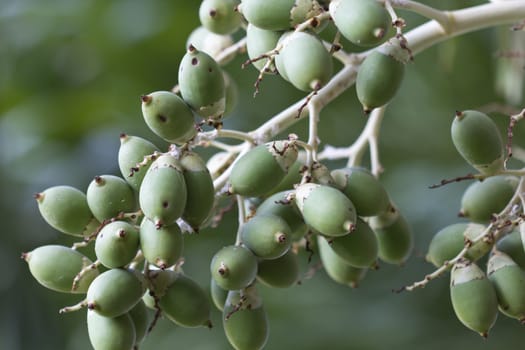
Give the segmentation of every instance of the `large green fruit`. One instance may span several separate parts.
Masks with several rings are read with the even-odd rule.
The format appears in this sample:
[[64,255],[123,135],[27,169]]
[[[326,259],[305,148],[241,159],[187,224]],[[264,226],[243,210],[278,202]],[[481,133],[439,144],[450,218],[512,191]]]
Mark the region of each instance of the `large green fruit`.
[[467,110],[462,112],[457,112],[451,127],[451,134],[453,143],[460,154],[465,160],[482,174],[491,175],[503,170],[504,164],[504,147],[501,135],[497,126],[492,119],[485,114],[474,110]]
[[355,209],[352,203],[343,193],[336,189],[328,186],[308,183],[298,186],[296,192],[295,201],[304,218],[306,224],[321,234],[332,237],[344,236],[352,231],[355,227],[357,217]]
[[240,27],[242,18],[241,14],[236,10],[236,6],[240,3],[240,0],[203,0],[199,9],[199,18],[202,25],[212,32],[219,34],[230,34],[236,31]]
[[120,137],[120,147],[118,153],[118,160],[119,168],[123,177],[134,190],[138,191],[145,175],[152,162],[152,160],[145,161],[145,157],[159,151],[157,147],[149,141],[140,137],[123,134]]
[[95,251],[98,261],[108,268],[113,268],[122,267],[130,263],[136,255],[139,247],[139,233],[136,227],[124,221],[114,221],[104,226],[100,231],[97,236],[95,244]]
[[86,196],[88,205],[91,211],[97,220],[101,222],[117,217],[121,213],[126,213],[135,211],[137,207],[135,194],[131,186],[123,179],[119,177],[111,175],[101,175],[94,178],[89,185],[87,189]]
[[136,332],[134,324],[129,314],[128,313],[112,318],[102,316],[95,312],[88,309],[87,316],[87,324],[89,339],[94,350],[131,350],[135,344]]
[[474,182],[467,188],[462,197],[460,215],[465,217],[472,221],[482,223],[488,223],[494,215],[499,214],[506,206],[513,196],[519,181],[518,177],[512,176],[492,176],[480,182]]
[[485,337],[487,337],[489,332],[496,320],[498,309],[498,302],[496,293],[491,283],[480,268],[475,264],[465,259],[455,264],[451,272],[450,294],[453,308],[458,319],[467,327]]
[[93,280],[100,274],[96,268],[90,268],[79,274],[82,270],[92,264],[92,261],[79,252],[68,247],[57,245],[45,245],[37,248],[30,252],[22,254],[22,258],[27,262],[31,273],[36,280],[45,287],[55,291],[69,293],[85,293]]
[[257,258],[247,247],[230,245],[223,248],[216,253],[212,259],[210,267],[212,278],[216,281],[218,286],[226,290],[238,290],[247,286],[255,279],[257,272]]
[[270,260],[263,260],[259,261],[258,265],[257,280],[268,286],[276,288],[287,288],[297,283],[299,279],[299,272],[300,274],[298,259],[296,254],[292,250],[288,250],[285,254],[278,258]]
[[243,225],[241,229],[241,242],[248,248],[258,257],[264,259],[275,259],[281,256],[287,252],[291,245],[291,241],[289,237],[290,233],[290,229],[284,219],[274,215],[256,215]]
[[[253,60],[261,55],[266,54],[275,49],[282,33],[277,31],[268,30],[262,29],[250,23],[249,23],[246,29],[246,40],[247,38],[246,46],[248,57]],[[257,70],[261,70],[267,62],[268,58],[260,59],[252,63]],[[273,62],[265,73],[274,73],[277,71]]]
[[161,228],[157,228],[154,222],[144,217],[140,227],[140,247],[145,259],[150,263],[160,268],[165,269],[175,264],[182,255],[184,243],[182,234],[177,222],[171,224],[162,226]]

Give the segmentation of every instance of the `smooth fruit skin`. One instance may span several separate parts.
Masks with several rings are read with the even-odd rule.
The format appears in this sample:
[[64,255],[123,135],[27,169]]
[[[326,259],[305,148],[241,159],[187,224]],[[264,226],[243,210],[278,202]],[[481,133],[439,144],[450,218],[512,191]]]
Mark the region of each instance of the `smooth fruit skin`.
[[97,236],[95,244],[95,252],[98,260],[107,268],[113,268],[122,267],[130,263],[136,255],[139,247],[139,232],[135,227],[127,222],[121,221],[114,221],[104,226],[100,231]]
[[237,350],[255,350],[262,349],[266,344],[269,334],[269,326],[265,309],[255,287],[253,286],[241,291],[229,291],[223,313],[223,325],[226,336],[233,348]]
[[503,141],[499,130],[493,120],[485,114],[474,110],[468,110],[461,112],[457,112],[451,127],[451,134],[453,143],[460,154],[466,161],[481,173],[487,175],[492,175],[503,169],[504,155],[504,150]]
[[[200,51],[204,52],[216,60],[219,54],[225,49],[233,44],[233,38],[229,35],[220,35],[212,32],[202,26],[201,26],[194,29],[189,35],[187,39],[185,47],[189,47],[190,45],[196,48]],[[228,61],[223,63],[230,62]]]
[[94,349],[95,350],[131,350],[135,343],[136,333],[134,324],[129,314],[126,313],[117,317],[111,318],[102,316],[93,311],[88,310],[87,315],[87,325],[90,342]]
[[194,125],[194,117],[191,110],[183,99],[171,92],[167,91],[156,91],[149,94],[141,96],[141,107],[143,116],[145,121],[148,126],[154,133],[170,143],[182,144],[192,139],[196,132]]
[[138,163],[143,163],[146,156],[151,156],[154,152],[158,152],[159,150],[154,144],[147,140],[137,136],[122,134],[120,137],[120,145],[118,153],[118,163],[122,176],[135,191],[138,191],[146,172],[151,164],[152,160],[138,166]]
[[295,142],[284,140],[282,141],[275,141],[255,147],[239,158],[234,164],[230,176],[231,192],[237,194],[250,197],[256,197],[261,196],[269,192],[281,182],[287,174],[290,167],[296,160],[298,155],[298,151]]
[[289,249],[291,245],[291,241],[289,237],[291,231],[284,219],[274,215],[256,215],[243,225],[241,229],[241,242],[254,253],[257,257],[264,259],[275,259],[285,254]]
[[304,218],[306,224],[321,234],[332,237],[343,236],[350,233],[355,227],[356,220],[357,216],[352,202],[340,191],[332,187],[309,183],[307,183],[299,186],[296,190],[295,201]]
[[128,313],[132,320],[134,325],[135,331],[135,346],[139,346],[142,341],[146,335],[147,330],[149,326],[150,318],[148,310],[144,302],[141,299]]
[[212,32],[219,34],[230,34],[238,30],[241,24],[242,17],[239,12],[235,8],[240,2],[240,0],[203,0],[199,8],[199,18],[202,25]]
[[223,69],[223,75],[225,87],[225,108],[223,118],[226,118],[230,116],[237,106],[239,101],[239,89],[238,85],[234,79]]
[[125,180],[117,176],[111,175],[101,175],[94,178],[89,185],[86,192],[87,203],[95,218],[100,222],[117,217],[121,213],[126,213],[135,211],[137,206],[135,194],[133,190]]
[[397,59],[392,55],[375,50],[367,56],[359,68],[356,79],[356,87],[357,97],[363,106],[363,110],[368,113],[373,109],[384,105],[390,101],[395,95],[400,86],[404,76],[405,67],[404,63]]
[[162,269],[168,268],[176,263],[182,255],[184,244],[183,235],[177,223],[174,223],[157,228],[154,222],[144,217],[140,227],[140,248],[146,260],[150,263]]
[[60,232],[76,236],[82,236],[90,223],[93,219],[93,215],[88,205],[86,196],[82,191],[70,186],[53,186],[35,195],[39,210],[41,215],[48,224]]
[[344,37],[356,45],[365,46],[372,46],[380,44],[386,38],[388,33],[392,26],[390,16],[384,7],[374,0],[335,0],[330,3],[330,13],[335,25]]
[[276,193],[293,189],[295,184],[299,184],[302,178],[301,170],[304,165],[302,161],[298,159],[290,166],[287,174],[277,186],[273,188],[271,192],[266,195],[271,195]]
[[519,181],[518,177],[512,176],[492,176],[480,182],[474,182],[467,188],[462,197],[460,215],[474,222],[485,223],[489,222],[493,215],[496,215],[504,209],[513,196]]
[[325,238],[318,236],[317,240],[321,262],[325,271],[330,278],[336,282],[343,285],[349,286],[353,288],[357,288],[360,282],[365,276],[368,270],[365,268],[358,268],[350,265],[337,254],[333,250]]
[[226,290],[239,290],[247,286],[255,279],[257,272],[257,259],[253,253],[248,248],[241,246],[232,246],[234,245],[224,247],[216,253],[212,259],[210,266],[210,269],[212,277],[220,287]]
[[[276,47],[282,32],[270,30],[262,29],[250,23],[249,23],[246,29],[246,40],[247,38],[246,46],[248,57],[253,60],[261,55],[266,54],[271,51]],[[253,66],[258,70],[262,70],[268,59],[266,58],[252,62]],[[276,73],[275,65],[272,63],[265,73]]]
[[241,11],[248,22],[262,29],[278,31],[290,29],[295,25],[303,22],[307,19],[312,17],[320,13],[321,9],[315,1],[309,0],[268,0],[264,1],[258,0],[242,0],[241,5]]
[[498,300],[499,308],[502,313],[521,322],[525,322],[525,272],[506,254],[496,250],[491,256],[487,264],[487,274],[495,289]]
[[180,92],[183,99],[197,114],[204,118],[220,119],[225,111],[225,90],[223,74],[221,69],[212,57],[190,45],[186,53],[183,57],[180,63],[178,76]]
[[257,280],[262,283],[270,287],[279,288],[287,288],[292,286],[298,282],[300,276],[299,275],[300,271],[297,256],[292,250],[288,250],[285,254],[278,258],[270,260],[263,260],[259,261],[258,265]]
[[496,249],[506,254],[523,269],[525,269],[525,251],[519,229],[515,229],[509,233],[498,241],[496,244]]
[[79,279],[74,289],[74,281],[76,276],[86,267],[92,264],[92,261],[79,252],[68,247],[57,245],[45,245],[37,248],[30,252],[22,254],[22,257],[28,264],[29,269],[34,278],[42,285],[54,291],[68,293],[85,293],[93,280],[98,276],[99,272],[96,268],[87,270]]
[[223,311],[226,300],[228,294],[228,290],[226,290],[220,287],[217,283],[214,278],[211,278],[210,285],[210,294],[212,301],[214,305],[219,311]]
[[498,302],[495,290],[492,285],[483,272],[476,264],[464,259],[454,265],[451,272],[450,294],[453,308],[458,319],[468,328],[479,333],[482,337],[487,337],[489,331],[496,321],[498,309]]
[[93,310],[102,316],[109,317],[117,317],[129,311],[140,300],[144,293],[145,289],[143,283],[139,278],[138,274],[130,270],[116,268],[104,272],[94,279],[88,289],[86,298],[88,309]]
[[369,170],[361,167],[351,167],[333,170],[331,174],[338,188],[351,200],[355,207],[358,215],[367,217],[378,215],[385,212],[389,207],[390,201],[386,190],[379,180],[372,175]]

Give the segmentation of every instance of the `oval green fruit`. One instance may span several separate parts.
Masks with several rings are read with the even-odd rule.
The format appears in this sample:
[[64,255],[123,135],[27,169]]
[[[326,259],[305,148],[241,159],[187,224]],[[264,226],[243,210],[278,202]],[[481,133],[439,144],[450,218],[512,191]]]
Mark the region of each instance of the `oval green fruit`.
[[97,220],[101,222],[117,217],[119,214],[132,212],[136,210],[137,206],[135,194],[133,190],[125,180],[119,177],[111,175],[101,175],[94,178],[89,185],[87,189],[86,196],[88,205],[91,211]]
[[34,278],[42,285],[54,291],[69,293],[86,293],[91,282],[98,276],[99,272],[96,268],[85,269],[92,264],[92,261],[79,252],[68,247],[57,245],[45,245],[37,248],[30,252],[22,254],[22,257],[28,264],[29,269]]
[[226,300],[228,294],[228,290],[226,290],[220,287],[217,283],[214,278],[211,278],[210,287],[210,293],[212,301],[215,306],[219,311],[223,311]]
[[503,170],[504,166],[504,149],[502,137],[497,126],[492,119],[485,114],[474,110],[467,110],[462,112],[457,112],[451,127],[451,134],[453,143],[460,154],[465,160],[482,174],[491,175]]
[[500,239],[496,244],[496,249],[510,256],[514,262],[515,262],[523,269],[525,269],[525,251],[519,229],[515,229]]
[[237,106],[239,101],[239,89],[238,85],[234,79],[223,69],[223,75],[225,87],[225,108],[223,118],[229,117],[234,110]]
[[[248,57],[252,60],[258,58],[262,55],[266,54],[275,49],[282,34],[282,32],[270,30],[262,29],[250,23],[249,23],[246,29],[246,46]],[[253,66],[259,71],[263,69],[269,58],[264,58],[252,62]],[[275,63],[272,63],[264,73],[276,73]]]
[[132,349],[135,343],[136,335],[134,324],[129,314],[126,313],[122,315],[112,318],[102,316],[93,311],[88,310],[87,315],[87,324],[89,339],[94,350],[127,350]]
[[284,219],[274,215],[257,215],[253,217],[241,226],[241,242],[254,253],[257,257],[265,259],[275,259],[281,256],[287,252],[291,246],[291,242],[289,238],[290,233],[290,229]]
[[213,33],[220,34],[231,34],[238,30],[241,24],[242,17],[235,7],[240,3],[240,0],[203,0],[199,8],[199,18],[202,25]]
[[286,253],[278,258],[269,260],[263,260],[259,261],[258,265],[257,280],[262,283],[270,287],[279,288],[287,288],[292,286],[298,282],[300,276],[299,275],[300,271],[297,256],[292,250],[288,250]]
[[144,217],[140,227],[140,247],[145,259],[150,263],[162,269],[168,268],[176,263],[182,255],[184,243],[183,237],[180,229],[177,223],[174,223],[157,228],[154,222]]
[[213,257],[210,266],[211,274],[213,278],[221,288],[228,290],[238,290],[243,288],[250,284],[255,279],[257,272],[257,259],[253,253],[248,248],[241,246],[235,246],[227,246],[218,251]]
[[299,184],[302,178],[302,174],[301,172],[304,165],[302,161],[298,159],[290,166],[287,173],[280,183],[270,191],[267,195],[271,195],[279,192],[286,191],[294,189],[294,185]]
[[[193,46],[199,50],[207,54],[216,60],[222,51],[227,48],[233,45],[233,38],[229,35],[220,35],[212,32],[202,26],[201,26],[194,29],[189,35],[187,39],[185,47]],[[228,59],[224,64],[229,62]]]
[[123,177],[134,190],[138,191],[146,172],[153,160],[149,159],[154,153],[159,151],[155,145],[149,141],[140,137],[125,134],[121,134],[120,139],[120,145],[118,153],[118,162],[119,168]]
[[143,300],[140,300],[128,313],[132,320],[134,325],[135,331],[135,346],[138,347],[143,340],[146,335],[149,326],[150,318],[149,313],[145,304]]
[[95,251],[98,261],[108,268],[113,268],[122,267],[130,263],[136,255],[139,247],[139,233],[136,227],[127,222],[121,221],[114,221],[104,226],[98,234],[95,243]]

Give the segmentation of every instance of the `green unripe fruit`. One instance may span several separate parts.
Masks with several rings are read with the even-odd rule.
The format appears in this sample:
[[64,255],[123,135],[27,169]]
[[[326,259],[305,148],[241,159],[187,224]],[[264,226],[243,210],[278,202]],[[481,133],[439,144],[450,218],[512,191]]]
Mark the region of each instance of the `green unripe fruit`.
[[453,143],[460,154],[465,160],[482,174],[491,175],[503,170],[504,166],[504,148],[502,138],[497,126],[492,119],[485,114],[477,111],[469,110],[461,112],[457,112],[451,127],[451,134]]
[[239,90],[238,86],[236,82],[227,72],[223,70],[223,75],[225,87],[225,108],[224,112],[223,117],[224,118],[228,117],[236,107],[238,105],[239,97]]
[[311,182],[332,187],[337,187],[334,179],[332,176],[330,171],[328,167],[320,162],[314,161],[310,168]]
[[211,278],[210,287],[210,293],[212,301],[215,306],[219,311],[223,311],[226,300],[228,294],[228,290],[226,290],[220,287],[215,280],[216,279]]
[[[404,76],[405,66],[405,62],[399,59],[397,55],[390,52],[392,50],[382,49],[383,45],[369,54],[365,59],[359,68],[356,79],[356,87],[357,97],[363,106],[363,110],[368,113],[373,109],[384,105],[390,101],[395,95],[400,86]],[[393,46],[392,51],[395,47],[392,45],[386,47]]]
[[136,203],[135,193],[128,183],[123,179],[119,177],[111,175],[101,175],[94,178],[87,188],[86,196],[88,205],[95,218],[100,222],[117,217],[121,213],[126,213],[135,211],[137,206]]
[[192,111],[180,97],[169,91],[156,91],[141,97],[142,105],[141,103],[142,113],[145,121],[148,126],[154,133],[170,143],[174,143],[181,144],[186,142],[193,138],[197,132],[194,126],[194,117]]
[[112,318],[102,316],[93,311],[88,310],[87,315],[87,324],[89,339],[94,350],[117,350],[132,349],[135,343],[136,333],[133,321],[128,313]]
[[369,222],[370,227],[374,230],[378,239],[379,247],[378,255],[381,260],[387,263],[394,264],[403,264],[408,258],[413,248],[413,234],[411,229],[404,216],[400,213],[398,209],[392,207],[392,209],[381,215],[372,217]]
[[365,268],[358,268],[348,264],[337,254],[333,250],[328,242],[322,237],[318,235],[318,244],[321,261],[327,274],[331,279],[340,284],[349,286],[353,288],[357,288],[359,283],[365,276],[368,270]]
[[[93,262],[79,252],[68,247],[57,245],[45,245],[37,248],[30,252],[22,254],[22,257],[28,264],[29,269],[34,278],[42,285],[54,291],[69,293],[86,293],[90,284],[98,276],[99,272],[95,267],[83,270]],[[80,274],[81,270],[84,273]]]
[[[446,226],[435,234],[430,243],[428,252],[425,259],[438,267],[442,266],[445,262],[450,260],[457,256],[465,246],[466,241],[472,241],[479,237],[486,229],[484,225],[473,223],[457,223]],[[476,261],[487,253],[490,249],[492,245],[482,240],[470,246],[465,255],[465,257],[472,261]]]
[[225,111],[225,90],[223,74],[221,69],[212,57],[190,45],[179,66],[179,86],[182,98],[196,113],[205,118],[219,119]]
[[496,292],[500,311],[510,317],[517,319],[521,322],[525,322],[525,272],[506,254],[498,251],[494,251],[489,260],[487,266],[487,274],[489,279],[492,283]]
[[145,216],[154,222],[158,228],[175,222],[183,213],[186,204],[187,196],[187,190],[183,174],[180,166],[174,157],[169,155],[163,155],[158,158],[147,171],[139,191],[139,198],[140,206]]
[[240,0],[203,0],[199,9],[199,18],[202,25],[209,30],[217,34],[230,34],[238,30],[241,24],[242,17],[238,11],[236,11],[236,7],[240,2]]
[[454,265],[451,272],[450,294],[453,308],[458,319],[468,328],[479,333],[482,337],[487,337],[489,331],[497,319],[498,303],[496,293],[491,283],[480,268],[475,264],[465,259]]
[[310,0],[268,0],[264,1],[258,0],[242,0],[241,7],[241,11],[248,22],[260,28],[268,30],[286,30],[293,27],[322,12],[321,8],[316,1]]
[[233,38],[229,35],[220,35],[212,32],[202,26],[200,26],[193,30],[188,37],[185,47],[189,47],[190,45],[196,48],[200,51],[204,52],[216,60],[219,54],[225,49],[233,45]]
[[229,291],[223,313],[223,327],[228,340],[234,349],[239,350],[255,350],[262,349],[265,345],[267,341],[269,333],[269,327],[266,313],[262,301],[257,292],[254,286],[241,291]]
[[332,187],[309,183],[307,183],[299,186],[296,190],[295,201],[304,218],[306,224],[321,234],[332,237],[344,236],[349,233],[355,228],[356,218],[356,214],[355,209],[351,201],[340,191]]
[[166,290],[164,295],[160,298],[159,305],[166,317],[178,325],[185,327],[195,327],[206,326],[211,327],[210,318],[210,306],[208,298],[204,290],[194,281],[181,273],[177,273],[176,277]]
[[[246,46],[248,57],[252,60],[257,58],[264,54],[266,54],[271,51],[276,47],[282,33],[275,31],[262,29],[250,23],[249,23],[246,29]],[[261,71],[267,62],[268,58],[264,58],[253,62],[252,63],[257,70]],[[276,73],[276,69],[273,62],[264,73]]]
[[345,38],[356,45],[365,46],[372,46],[380,44],[386,38],[389,31],[392,26],[391,22],[391,18],[386,9],[381,4],[374,0],[335,0],[330,3],[330,14],[337,28]]
[[182,255],[184,242],[181,231],[177,223],[174,223],[157,228],[154,222],[144,217],[140,227],[140,248],[146,260],[150,263],[162,269],[168,268],[176,263]]
[[304,164],[299,160],[297,160],[289,167],[288,172],[278,185],[272,189],[272,190],[268,195],[276,193],[293,189],[295,185],[300,183],[302,178],[301,170]]
[[257,209],[256,214],[259,215],[275,215],[285,220],[290,230],[289,237],[291,241],[296,241],[302,238],[308,232],[308,228],[303,219],[299,210],[294,201],[287,198],[294,191],[282,191],[284,192],[279,192],[269,197],[262,202]]
[[145,157],[152,155],[155,152],[159,151],[157,147],[147,140],[140,137],[121,134],[120,139],[120,147],[118,153],[118,160],[119,168],[124,179],[136,191],[138,191],[147,170],[151,164],[152,160],[145,162]]
[[482,181],[473,183],[467,188],[462,197],[460,215],[467,218],[472,221],[482,223],[488,223],[493,215],[499,214],[506,206],[513,196],[519,181],[518,177],[510,176],[493,176]]
[[[333,66],[331,56],[318,37],[313,34],[302,32],[293,32],[282,41],[284,45],[276,59],[280,61],[279,71],[283,76],[287,80],[298,89],[305,91],[319,90],[322,87],[330,80],[333,72]],[[284,68],[284,73],[281,72]]]
[[283,141],[275,141],[260,145],[252,149],[238,159],[234,164],[230,176],[231,188],[231,192],[244,196],[255,197],[261,196],[269,192],[283,180],[292,164],[296,161],[298,154],[297,148],[294,141],[281,140]]
[[158,311],[158,305],[156,305],[156,300],[158,301],[163,296],[164,296],[168,288],[173,282],[177,277],[177,273],[171,270],[152,269],[148,271],[147,278],[150,287],[143,296],[142,299],[147,307],[153,310]]
[[525,251],[519,229],[515,229],[499,240],[496,245],[497,250],[501,251],[511,257],[513,261],[517,263],[522,269],[525,269]]
[[136,305],[143,295],[145,291],[143,282],[139,277],[138,273],[128,270],[118,268],[106,271],[95,278],[89,287],[86,300],[88,309],[93,310],[102,316],[109,317],[116,317],[127,312]]
[[359,167],[352,167],[333,170],[331,174],[337,185],[346,196],[351,200],[355,207],[358,215],[367,217],[381,214],[388,210],[390,202],[388,195],[384,187],[378,179],[371,174],[369,170]]
[[108,268],[113,268],[122,267],[130,263],[136,255],[139,247],[139,233],[136,227],[124,221],[114,221],[104,226],[98,234],[95,243],[95,251],[98,261]]
[[186,203],[182,217],[193,229],[197,231],[199,227],[210,215],[214,204],[215,196],[213,181],[205,163],[198,154],[191,152],[185,152],[179,160],[182,169],[187,191]]
[[366,222],[359,218],[357,218],[356,227],[350,234],[332,239],[329,243],[336,254],[340,257],[347,263],[355,267],[363,268],[367,268],[374,264],[378,255],[378,244],[376,236],[374,232]]
[[88,235],[92,232],[86,232],[86,229],[93,220],[93,216],[87,202],[86,196],[82,191],[70,186],[53,186],[35,195],[40,213],[44,219],[50,226],[63,233],[77,236]]
[[265,259],[274,259],[280,257],[288,251],[291,245],[289,237],[290,229],[284,219],[274,215],[256,215],[243,225],[241,229],[241,242],[254,253],[257,257]]
[[241,246],[235,246],[226,246],[217,252],[212,259],[210,267],[212,277],[221,288],[228,290],[239,290],[247,286],[255,279],[257,272],[257,259],[253,253],[248,248]]
[[300,271],[297,256],[292,250],[288,250],[285,254],[278,258],[270,260],[261,260],[258,265],[257,280],[270,287],[279,288],[287,288],[297,283]]
[[132,320],[134,325],[135,331],[135,346],[139,346],[145,336],[149,326],[149,319],[150,319],[148,311],[144,301],[140,300],[128,313]]

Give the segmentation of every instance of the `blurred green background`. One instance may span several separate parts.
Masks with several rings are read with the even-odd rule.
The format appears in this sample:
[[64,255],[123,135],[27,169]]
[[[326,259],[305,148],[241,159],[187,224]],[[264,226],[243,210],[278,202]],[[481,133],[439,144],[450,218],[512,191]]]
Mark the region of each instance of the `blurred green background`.
[[[0,261],[0,349],[12,350],[23,349],[90,349],[85,322],[85,311],[60,316],[57,311],[63,306],[76,303],[81,297],[58,294],[42,287],[32,278],[20,254],[45,244],[70,244],[74,241],[54,231],[40,218],[33,194],[53,185],[68,184],[84,190],[95,175],[119,174],[116,159],[121,132],[147,137],[162,148],[167,145],[148,130],[141,116],[139,95],[153,91],[170,89],[177,81],[178,64],[183,54],[186,37],[198,24],[198,1],[87,0],[83,1],[49,0],[1,0],[0,5],[0,211],[2,221]],[[437,279],[424,289],[409,293],[396,294],[391,291],[419,279],[433,269],[423,258],[433,234],[443,226],[457,221],[460,197],[468,182],[456,183],[433,191],[427,187],[443,179],[463,175],[471,171],[454,149],[450,139],[449,128],[455,110],[482,108],[491,112],[503,132],[508,121],[503,114],[486,106],[524,107],[523,96],[510,102],[496,92],[496,79],[502,75],[498,65],[509,61],[498,57],[499,50],[509,50],[509,35],[524,41],[525,32],[510,33],[507,27],[499,30],[485,30],[449,41],[425,51],[410,64],[400,92],[388,109],[382,129],[380,148],[385,172],[381,178],[392,197],[411,223],[416,239],[415,253],[403,268],[381,264],[379,271],[371,271],[358,289],[353,290],[333,282],[321,271],[301,285],[285,290],[260,289],[269,315],[271,331],[267,349],[462,349],[466,348],[487,349],[520,348],[525,341],[525,332],[519,322],[500,316],[487,341],[463,326],[454,316],[449,297],[448,278]],[[240,85],[241,101],[233,115],[225,123],[225,127],[248,131],[304,95],[276,77],[267,77],[256,100],[252,96],[256,72],[251,66],[243,70],[239,67],[246,57],[239,57],[226,67]],[[220,313],[213,310],[214,329],[182,329],[163,319],[143,344],[143,349],[229,349],[220,322]],[[352,87],[323,111],[320,126],[320,140],[334,146],[347,146],[357,137],[365,121]],[[219,227],[187,238],[185,272],[204,286],[209,286],[209,262],[215,251],[234,240],[236,225],[235,213],[229,213]],[[455,9],[482,3],[478,1],[443,0],[437,5],[443,9]],[[411,27],[423,21],[417,16],[402,12]],[[524,64],[522,60],[514,76],[521,88]],[[304,137],[307,123],[301,121],[292,130]],[[524,138],[525,131],[520,124],[515,131],[517,145]]]

